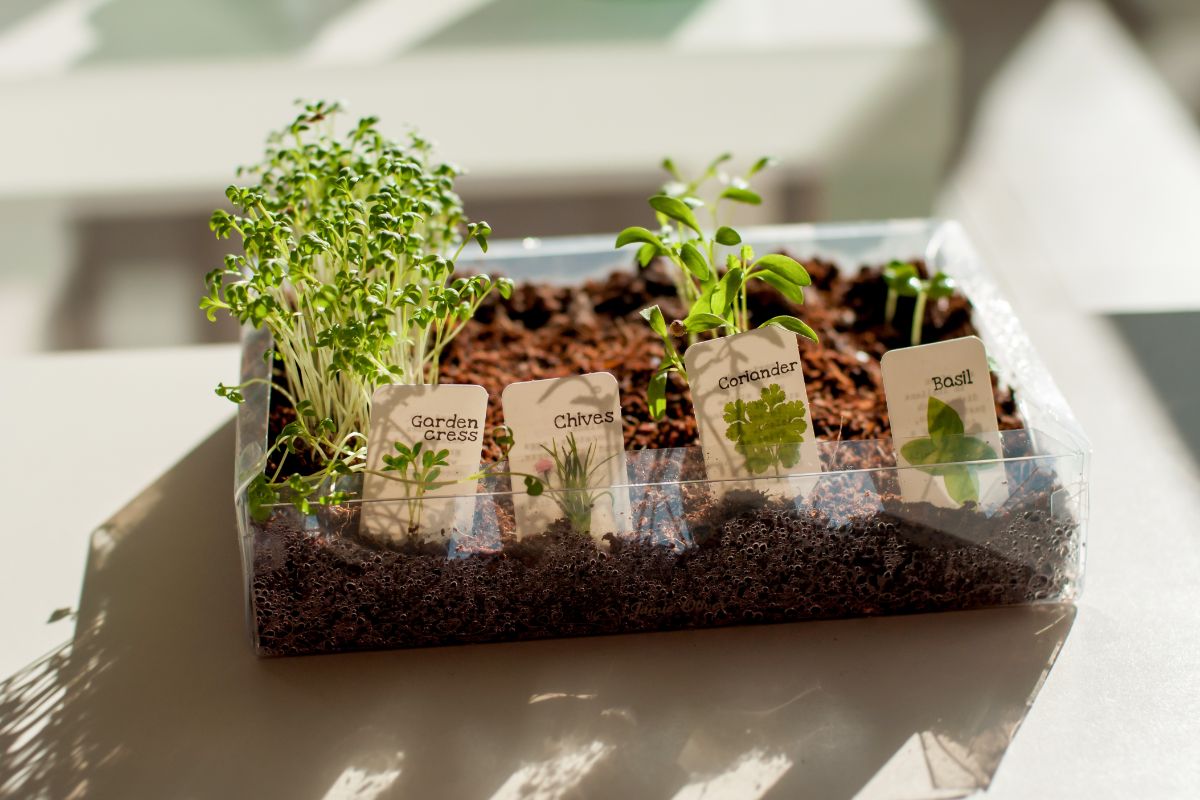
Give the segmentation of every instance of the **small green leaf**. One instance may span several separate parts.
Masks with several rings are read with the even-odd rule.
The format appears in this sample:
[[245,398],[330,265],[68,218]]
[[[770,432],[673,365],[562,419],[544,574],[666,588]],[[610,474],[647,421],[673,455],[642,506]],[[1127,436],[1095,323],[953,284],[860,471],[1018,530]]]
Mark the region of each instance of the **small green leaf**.
[[531,496],[538,496],[542,494],[544,489],[544,486],[542,482],[534,476],[526,475],[524,478],[524,483],[527,493]]
[[954,443],[953,450],[954,461],[982,461],[995,460],[997,455],[994,449],[986,441],[973,437],[966,436]]
[[764,322],[760,327],[765,327],[771,325],[778,326],[810,339],[815,342],[820,341],[817,333],[808,325],[794,316],[786,315],[779,315]]
[[668,173],[674,180],[679,181],[683,180],[675,164],[671,158],[666,157],[662,160],[661,165],[662,169]]
[[793,258],[782,254],[770,254],[764,256],[756,261],[752,266],[766,269],[798,286],[804,287],[811,285],[811,278],[803,266]]
[[753,205],[759,205],[763,202],[761,196],[749,189],[733,186],[728,186],[719,197],[746,204]]
[[964,426],[961,418],[956,409],[931,395],[928,400],[927,415],[927,422],[930,435],[934,442],[940,444],[949,437],[961,437],[964,433]]
[[715,314],[722,315],[726,314],[734,302],[743,282],[744,272],[740,267],[731,266],[713,291],[711,301],[711,309]]
[[667,326],[659,305],[654,305],[639,311],[640,315],[648,322],[652,330],[665,340],[668,335]]
[[680,251],[680,257],[685,267],[702,283],[709,281],[712,274],[707,260],[696,246],[689,242],[684,244]]
[[706,313],[700,313],[698,314],[690,314],[684,321],[685,328],[690,333],[697,333],[731,325],[727,320],[717,315]]
[[659,237],[649,230],[643,227],[637,226],[632,226],[620,232],[616,240],[614,247],[619,248],[632,243],[641,242],[653,245],[660,249],[663,249],[663,244]]
[[741,243],[741,238],[739,233],[731,227],[726,226],[722,226],[717,229],[714,237],[717,243],[726,246],[734,246]]
[[752,273],[751,277],[762,281],[773,287],[791,301],[797,304],[804,304],[804,299],[803,290],[792,282],[788,281],[772,272],[763,270]]
[[906,442],[901,448],[901,454],[911,465],[922,465],[936,462],[937,447],[931,438],[925,437]]
[[765,169],[775,166],[778,162],[776,158],[769,156],[763,156],[755,162],[747,173],[747,177],[752,176]]
[[979,486],[978,479],[973,470],[966,466],[956,466],[945,469],[943,473],[947,494],[953,499],[960,504],[968,502],[979,502]]
[[740,267],[733,267],[726,272],[721,282],[725,288],[725,295],[727,302],[731,305],[734,299],[743,286],[745,271]]
[[638,249],[636,259],[639,266],[643,268],[647,267],[659,253],[660,249],[655,244],[645,243]]
[[882,274],[883,279],[889,288],[897,289],[908,282],[910,278],[918,277],[917,269],[913,264],[894,261],[883,267]]
[[938,272],[931,280],[929,284],[929,297],[934,299],[952,296],[956,288],[956,282],[944,273]]
[[663,195],[656,195],[648,199],[649,205],[656,211],[687,226],[697,233],[702,233],[699,224],[691,208],[679,199]]
[[650,379],[647,389],[647,404],[651,418],[656,420],[661,419],[665,412],[666,406],[665,394],[667,379],[667,371],[659,370]]
[[706,168],[704,175],[706,178],[716,175],[717,169],[721,164],[733,158],[732,154],[728,152],[724,152],[716,157]]

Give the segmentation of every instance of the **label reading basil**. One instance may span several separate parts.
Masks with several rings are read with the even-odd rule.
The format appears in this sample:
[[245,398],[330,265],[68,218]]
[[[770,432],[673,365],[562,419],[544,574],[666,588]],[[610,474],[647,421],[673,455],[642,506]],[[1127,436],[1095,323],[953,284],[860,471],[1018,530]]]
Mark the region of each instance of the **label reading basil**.
[[949,341],[892,350],[884,355],[881,366],[897,460],[901,495],[911,502],[926,502],[943,507],[958,507],[969,502],[988,508],[998,506],[1008,498],[1008,485],[1003,465],[980,464],[1003,456],[985,349],[978,337],[966,337]]

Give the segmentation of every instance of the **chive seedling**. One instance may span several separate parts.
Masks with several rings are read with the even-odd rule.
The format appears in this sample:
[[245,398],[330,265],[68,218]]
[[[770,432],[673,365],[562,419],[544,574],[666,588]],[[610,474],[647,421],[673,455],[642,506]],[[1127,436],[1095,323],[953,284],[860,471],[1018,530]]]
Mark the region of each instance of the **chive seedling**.
[[[719,167],[731,157],[726,153],[714,160],[698,178],[685,183],[671,159],[664,159],[663,166],[675,180],[648,201],[661,227],[658,232],[636,226],[624,229],[616,238],[616,248],[639,242],[638,263],[645,267],[655,256],[665,256],[677,268],[672,274],[681,303],[687,312],[684,318],[668,324],[658,304],[640,312],[664,343],[664,357],[648,385],[647,400],[652,417],[659,420],[665,412],[665,387],[669,374],[676,371],[686,382],[687,376],[682,357],[673,341],[673,335],[686,335],[691,343],[702,333],[717,335],[719,330],[731,335],[751,329],[747,300],[747,286],[752,279],[764,282],[798,305],[804,302],[803,288],[812,282],[802,264],[783,254],[771,254],[758,257],[735,229],[722,223],[721,206],[724,201],[758,206],[763,199],[749,187],[749,179],[774,162],[768,157],[758,159],[742,178],[729,178],[718,173]],[[716,177],[724,187],[709,206],[712,232],[704,232],[694,210],[706,205],[698,196],[702,187]],[[801,320],[791,315],[779,315],[762,322],[760,326],[777,325],[817,342],[817,333]]]
[[[272,356],[282,365],[283,380],[271,386],[293,405],[297,415],[273,443],[282,453],[273,476],[263,476],[250,491],[259,504],[273,502],[285,488],[303,503],[323,484],[364,469],[371,392],[379,385],[437,383],[440,356],[492,291],[509,297],[512,283],[485,275],[455,276],[455,262],[471,239],[486,251],[491,228],[486,222],[469,222],[452,187],[459,168],[433,159],[431,143],[412,132],[403,143],[387,139],[376,129],[377,117],[364,117],[342,138],[332,129],[341,109],[337,103],[319,101],[305,104],[291,124],[269,136],[264,161],[241,171],[257,180],[249,186],[230,186],[225,194],[235,211],[216,210],[209,225],[218,238],[239,237],[243,254],[226,256],[224,265],[206,275],[207,294],[199,304],[211,321],[219,311],[256,328],[266,327],[273,339]],[[313,474],[283,478],[287,455],[303,452],[319,467]],[[244,386],[220,386],[217,393],[240,403]],[[342,495],[329,493],[320,502],[338,502]]]
[[951,296],[955,289],[955,282],[943,272],[939,272],[929,279],[922,280],[915,264],[893,261],[883,269],[883,279],[888,290],[885,308],[885,320],[889,325],[893,323],[898,297],[902,296],[915,298],[910,333],[910,341],[913,346],[920,344],[927,299],[937,299]]

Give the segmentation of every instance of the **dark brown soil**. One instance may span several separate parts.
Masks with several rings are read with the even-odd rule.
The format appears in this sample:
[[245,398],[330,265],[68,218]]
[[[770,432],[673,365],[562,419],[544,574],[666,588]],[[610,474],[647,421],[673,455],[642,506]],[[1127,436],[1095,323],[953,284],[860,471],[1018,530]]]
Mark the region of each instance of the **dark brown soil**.
[[[610,371],[617,378],[621,391],[627,449],[682,447],[697,444],[689,389],[674,377],[668,387],[666,418],[656,422],[650,419],[644,394],[661,356],[661,343],[637,312],[651,304],[660,303],[668,320],[684,316],[661,262],[646,270],[614,272],[606,279],[574,287],[522,284],[506,302],[493,295],[448,349],[440,370],[443,383],[479,383],[489,391],[488,431],[503,422],[500,394],[512,382],[564,376],[593,371]],[[914,302],[900,297],[893,325],[884,324],[885,291],[878,268],[867,268],[847,279],[833,263],[815,260],[805,264],[813,280],[800,307],[755,280],[748,296],[752,321],[786,313],[801,317],[820,335],[820,345],[800,338],[802,365],[808,391],[815,435],[821,439],[882,439],[891,435],[878,359],[890,348],[907,346]],[[973,334],[969,302],[959,294],[928,305],[922,341],[931,342]],[[994,391],[1001,430],[1023,427],[1010,391],[997,386]],[[271,436],[295,417],[290,407],[278,405],[272,411]],[[489,437],[485,459],[492,462],[501,455]],[[289,471],[316,471],[300,461],[289,464]]]
[[[1009,605],[1063,597],[1073,576],[1074,528],[1051,519],[1047,476],[1027,476],[1006,508],[990,518],[969,508],[947,510],[901,503],[894,495],[876,493],[849,474],[828,481],[802,506],[749,494],[714,501],[710,496],[680,497],[678,489],[660,488],[638,500],[637,514],[654,518],[654,536],[624,539],[608,535],[604,548],[560,522],[545,533],[519,540],[511,534],[511,516],[481,498],[479,534],[448,543],[409,540],[385,549],[358,540],[356,511],[344,509],[328,520],[325,534],[314,536],[288,518],[274,518],[256,539],[253,590],[262,654],[279,655],[662,630]],[[689,510],[679,518],[660,514],[672,499]],[[950,533],[971,530],[970,541]]]
[[[1014,604],[1061,597],[1072,585],[1075,527],[1051,518],[1052,477],[1029,471],[1008,476],[1016,490],[1004,508],[988,516],[972,506],[951,510],[901,503],[887,477],[858,473],[828,475],[802,505],[743,493],[717,500],[700,486],[655,487],[634,502],[645,537],[608,538],[602,547],[559,524],[543,534],[517,539],[508,510],[483,497],[475,532],[449,540],[409,541],[386,547],[360,540],[354,507],[325,509],[321,533],[308,531],[294,511],[279,511],[255,534],[252,590],[261,653],[272,655],[625,632]],[[499,395],[509,382],[609,370],[620,382],[628,449],[694,445],[696,436],[687,387],[670,387],[667,418],[657,424],[648,418],[644,391],[662,347],[637,313],[649,303],[660,303],[669,319],[682,315],[667,277],[654,267],[638,274],[621,272],[579,288],[520,285],[510,301],[490,301],[458,338],[443,363],[442,381],[482,384],[490,393],[489,428],[502,422]],[[884,289],[877,269],[868,268],[848,280],[829,262],[806,263],[814,282],[801,309],[765,289],[749,296],[754,317],[796,313],[820,333],[820,345],[800,340],[815,432],[820,439],[880,439],[889,433],[878,358],[890,347],[905,346],[913,304],[901,298],[894,327],[883,324]],[[922,340],[934,341],[972,334],[969,302],[957,296],[930,306]],[[1010,392],[995,389],[1001,428],[1021,428]],[[272,408],[272,432],[290,420],[290,407]]]

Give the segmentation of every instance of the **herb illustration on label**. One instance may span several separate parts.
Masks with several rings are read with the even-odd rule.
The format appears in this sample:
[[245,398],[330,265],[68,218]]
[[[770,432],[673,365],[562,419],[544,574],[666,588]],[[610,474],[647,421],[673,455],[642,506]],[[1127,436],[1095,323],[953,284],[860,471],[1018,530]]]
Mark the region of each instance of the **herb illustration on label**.
[[797,334],[777,327],[767,327],[740,334],[698,342],[683,353],[691,385],[700,442],[709,479],[723,481],[722,490],[747,488],[793,496],[806,490],[803,486],[736,483],[730,479],[794,476],[821,472],[821,459],[815,438],[811,435],[809,406],[801,364]]
[[969,502],[978,502],[980,485],[977,466],[956,462],[973,462],[997,459],[996,450],[981,438],[965,435],[961,417],[953,407],[931,395],[928,399],[928,437],[910,440],[901,447],[901,453],[910,463],[929,475],[942,478],[948,495],[960,505]]
[[986,510],[998,507],[1009,497],[1005,467],[994,463],[961,463],[995,461],[1002,448],[986,352],[982,341],[976,337],[964,337],[931,344],[890,350],[882,357],[881,366],[892,434],[899,466],[898,479],[902,496],[910,502],[925,502],[950,509],[971,501]]
[[365,535],[390,539],[412,535],[449,535],[469,528],[475,505],[473,487],[466,483],[479,472],[488,392],[478,385],[441,384],[437,385],[386,385],[377,388],[372,398],[370,436],[368,440],[360,526]]
[[412,532],[420,529],[422,501],[429,491],[439,488],[438,480],[444,467],[448,467],[450,451],[446,449],[437,450],[426,448],[424,442],[418,441],[410,445],[399,442],[393,444],[396,455],[387,454],[382,457],[385,472],[396,473],[401,481],[407,497],[409,521]]
[[739,399],[726,403],[724,419],[729,425],[725,434],[745,460],[745,468],[752,474],[761,474],[773,469],[778,475],[781,468],[790,469],[800,462],[800,446],[808,426],[804,400],[788,400],[786,393],[777,383],[761,389],[760,399],[749,402]]
[[502,394],[505,423],[510,433],[509,468],[513,473],[537,477],[542,491],[533,491],[527,479],[525,492],[517,492],[513,498],[517,527],[523,537],[544,532],[557,520],[565,520],[574,532],[602,540],[607,534],[625,534],[631,526],[631,512],[622,423],[619,389],[616,378],[606,372],[514,383],[507,386]]
[[546,496],[556,504],[575,532],[586,535],[591,533],[593,509],[601,498],[611,498],[611,491],[599,488],[604,485],[603,466],[614,458],[615,453],[603,458],[598,458],[596,442],[590,442],[584,447],[579,446],[574,433],[569,433],[560,445],[559,440],[552,440],[550,446],[541,446],[546,455],[535,464],[534,468],[547,490]]

